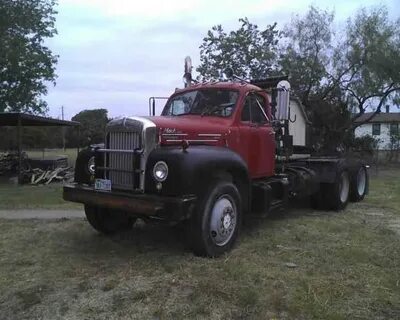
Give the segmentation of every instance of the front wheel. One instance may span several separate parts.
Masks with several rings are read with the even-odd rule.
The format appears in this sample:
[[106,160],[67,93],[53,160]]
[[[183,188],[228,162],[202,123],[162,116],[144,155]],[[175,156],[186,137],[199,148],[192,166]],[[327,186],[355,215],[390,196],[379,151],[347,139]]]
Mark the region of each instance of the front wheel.
[[222,181],[218,181],[213,184],[199,201],[196,210],[191,218],[189,222],[188,233],[189,240],[193,251],[196,255],[212,257],[217,257],[230,250],[233,246],[238,236],[242,217],[241,198],[237,188],[232,182]]
[[136,219],[128,216],[125,212],[118,210],[113,210],[108,208],[86,205],[84,207],[87,220],[92,227],[99,232],[105,234],[113,234],[118,232],[127,230],[131,229]]

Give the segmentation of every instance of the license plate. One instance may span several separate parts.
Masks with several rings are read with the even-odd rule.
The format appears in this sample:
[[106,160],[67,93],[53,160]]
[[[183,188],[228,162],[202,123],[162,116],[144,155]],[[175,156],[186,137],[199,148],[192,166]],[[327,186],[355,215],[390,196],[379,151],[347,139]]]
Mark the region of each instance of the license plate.
[[95,190],[110,191],[111,191],[111,187],[112,185],[111,180],[105,179],[96,179],[95,182]]

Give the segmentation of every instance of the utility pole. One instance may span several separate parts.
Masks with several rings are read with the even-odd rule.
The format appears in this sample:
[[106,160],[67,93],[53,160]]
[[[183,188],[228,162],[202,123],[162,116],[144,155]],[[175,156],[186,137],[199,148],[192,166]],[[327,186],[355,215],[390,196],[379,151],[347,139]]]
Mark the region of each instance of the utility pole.
[[[64,153],[65,151],[65,126],[62,126],[62,134],[63,148]],[[61,106],[62,120],[64,120],[64,106]]]

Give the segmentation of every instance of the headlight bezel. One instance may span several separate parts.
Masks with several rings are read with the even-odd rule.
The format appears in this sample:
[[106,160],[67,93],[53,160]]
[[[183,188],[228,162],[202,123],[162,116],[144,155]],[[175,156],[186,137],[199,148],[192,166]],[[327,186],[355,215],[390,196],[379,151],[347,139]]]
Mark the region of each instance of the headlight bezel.
[[95,176],[95,156],[91,156],[88,161],[87,166],[88,173],[93,176],[94,174]]
[[[159,161],[157,162],[156,162],[153,168],[153,178],[158,182],[164,182],[167,178],[168,177],[169,169],[167,163],[164,161]],[[156,172],[161,171],[159,167],[161,166],[162,167],[164,174],[164,176],[160,176],[156,174],[158,173]]]

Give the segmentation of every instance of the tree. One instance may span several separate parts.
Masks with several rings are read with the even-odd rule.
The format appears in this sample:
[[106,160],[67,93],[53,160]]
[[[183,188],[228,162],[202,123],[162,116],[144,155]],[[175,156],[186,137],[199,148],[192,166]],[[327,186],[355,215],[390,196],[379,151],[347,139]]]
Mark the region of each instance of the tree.
[[[385,6],[370,10],[361,9],[354,18],[348,20],[346,36],[336,55],[337,64],[338,82],[348,104],[355,111],[352,129],[370,120],[376,113],[380,113],[383,106],[388,102],[396,103],[399,98],[400,88],[400,20],[391,21]],[[375,112],[363,122],[354,123],[355,120],[368,110]]]
[[46,83],[55,83],[55,66],[57,62],[57,56],[52,54],[51,50],[44,45],[45,38],[52,38],[56,34],[55,23],[55,0],[1,0],[0,6],[0,112],[19,111],[40,114],[47,112],[47,103],[40,98],[47,93]]
[[221,25],[214,26],[203,40],[203,44],[200,47],[200,64],[197,69],[203,79],[216,79],[220,78],[220,73],[229,67],[233,70],[235,75],[245,78],[263,78],[272,73],[276,68],[275,63],[277,56],[277,47],[280,35],[276,28],[276,23],[268,26],[263,30],[259,30],[258,26],[249,22],[247,18],[239,19],[241,26],[238,30],[229,32],[229,34],[224,31]]
[[334,13],[311,6],[308,12],[302,17],[298,15],[294,16],[291,21],[285,28],[283,32],[283,40],[280,46],[280,59],[279,63],[281,73],[289,75],[292,89],[307,108],[313,100],[317,101],[322,100],[320,96],[327,85],[333,47],[332,48],[333,33],[332,24],[334,20]]
[[296,15],[284,29],[282,42],[280,46],[280,58],[279,62],[280,72],[289,76],[293,94],[299,97],[307,112],[312,123],[309,143],[318,151],[325,153],[334,153],[342,141],[350,138],[343,135],[343,125],[348,126],[350,117],[346,106],[341,99],[341,95],[336,86],[332,86],[333,79],[330,75],[333,68],[332,58],[334,51],[334,32],[333,27],[334,13],[311,6],[304,16]]
[[86,146],[90,144],[103,143],[104,141],[105,127],[109,120],[108,117],[108,111],[105,109],[95,109],[91,110],[84,110],[75,115],[71,120],[80,122],[80,139],[78,136],[78,131],[74,128],[69,128],[66,134],[67,146],[69,147]]

